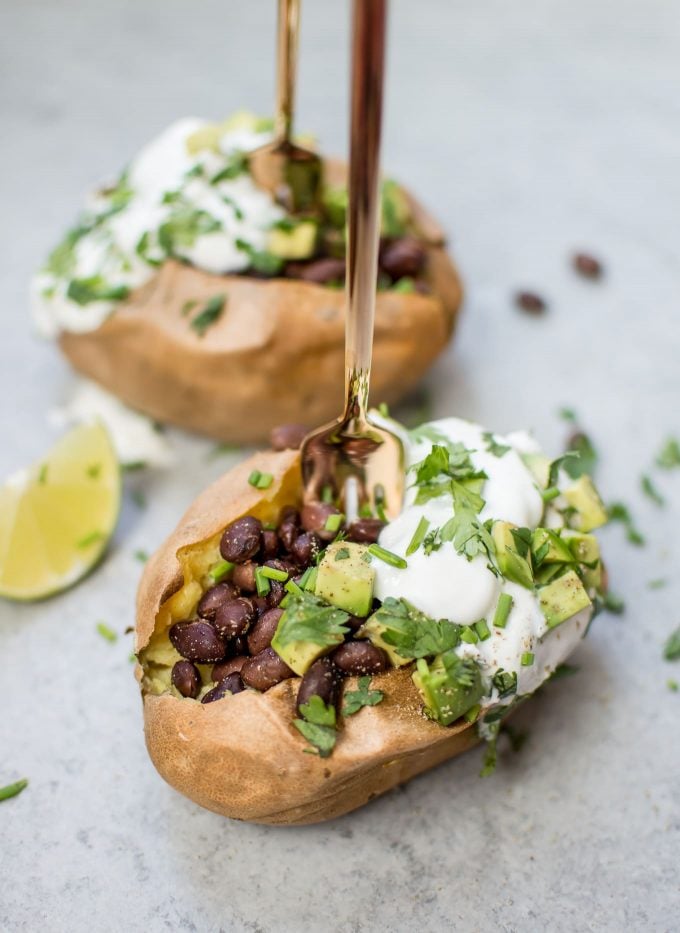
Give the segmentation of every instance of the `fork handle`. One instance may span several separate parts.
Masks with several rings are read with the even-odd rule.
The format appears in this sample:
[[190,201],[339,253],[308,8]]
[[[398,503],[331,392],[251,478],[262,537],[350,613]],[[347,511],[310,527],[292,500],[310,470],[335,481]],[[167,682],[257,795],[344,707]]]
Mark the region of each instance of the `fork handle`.
[[279,0],[277,30],[278,34],[277,65],[277,106],[275,126],[275,137],[278,143],[290,142],[292,130],[298,50],[300,0]]
[[387,0],[354,0],[353,7],[348,228],[348,257],[346,283],[346,346],[345,353],[347,410],[357,415],[365,413],[368,400],[375,311],[380,220],[380,151]]

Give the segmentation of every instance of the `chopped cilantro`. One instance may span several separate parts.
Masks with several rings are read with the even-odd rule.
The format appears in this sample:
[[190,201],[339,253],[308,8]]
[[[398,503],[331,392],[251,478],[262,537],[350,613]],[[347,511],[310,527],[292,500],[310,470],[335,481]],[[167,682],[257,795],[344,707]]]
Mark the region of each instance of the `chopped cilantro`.
[[250,261],[250,266],[256,271],[266,276],[273,277],[280,273],[283,267],[283,260],[276,256],[266,251],[261,251],[257,250],[245,241],[241,239],[236,239],[236,247],[247,255]]
[[578,454],[577,458],[572,458],[564,462],[563,466],[568,475],[573,479],[577,479],[585,474],[592,475],[595,469],[598,459],[598,455],[589,436],[581,430],[573,434],[568,441],[569,451]]
[[324,703],[320,696],[313,695],[306,704],[300,705],[300,712],[304,718],[294,720],[294,725],[312,747],[306,751],[316,754],[323,758],[328,757],[334,748],[337,739],[335,707]]
[[393,648],[401,657],[411,659],[422,658],[436,655],[455,647],[460,639],[460,626],[445,619],[436,621],[420,611],[406,600],[388,597],[381,606],[370,618],[380,624],[382,640]]
[[115,631],[114,631],[102,621],[97,623],[96,628],[97,632],[106,640],[112,643],[116,642],[118,637]]
[[516,693],[517,687],[517,673],[506,671],[501,668],[494,675],[491,682],[498,692],[499,698],[503,698],[512,694]]
[[348,613],[330,605],[307,591],[300,596],[291,594],[290,599],[284,614],[280,619],[277,631],[277,641],[282,648],[299,641],[310,642],[321,647],[328,647],[336,645],[341,637],[347,633],[348,628],[345,624],[349,617]]
[[216,323],[222,315],[226,300],[226,294],[217,294],[210,298],[199,313],[190,321],[190,327],[197,333],[199,337],[203,337],[208,329]]
[[145,563],[149,559],[149,555],[147,551],[142,549],[138,549],[134,551],[134,558],[141,563]]
[[647,475],[643,475],[640,480],[642,492],[652,501],[660,507],[665,505],[665,499],[653,483],[651,477]]
[[66,294],[69,299],[82,306],[97,301],[119,301],[125,299],[129,294],[130,289],[124,285],[112,285],[106,282],[101,275],[95,275],[88,278],[72,279],[69,283]]
[[247,154],[240,152],[231,154],[228,164],[215,175],[210,180],[211,185],[216,185],[223,181],[232,180],[247,171],[248,165]]
[[656,464],[660,467],[668,470],[680,467],[680,442],[675,437],[669,437],[664,444],[656,459]]
[[667,585],[667,580],[664,578],[659,578],[651,580],[646,584],[649,589],[661,589]]
[[198,237],[219,231],[222,227],[221,222],[205,211],[196,209],[187,204],[181,204],[170,214],[169,219],[159,226],[158,235],[159,245],[166,255],[171,256],[192,247]]
[[579,672],[579,667],[565,663],[561,663],[556,668],[550,677],[550,680],[557,680],[565,677],[572,676]]
[[336,551],[335,556],[336,561],[349,559],[350,555],[350,550],[346,547],[341,547]]
[[489,432],[484,432],[482,436],[486,445],[487,451],[493,455],[499,458],[503,457],[505,453],[512,449],[509,445],[500,444],[495,439],[493,433]]
[[667,682],[667,687],[670,691],[675,692],[680,691],[680,685],[677,681],[673,679],[669,679]]
[[569,423],[576,423],[577,419],[576,413],[573,408],[565,407],[559,409],[558,414],[561,419]]
[[609,520],[613,522],[620,522],[625,528],[627,540],[631,543],[637,546],[641,546],[645,544],[645,539],[641,532],[635,526],[629,510],[625,504],[621,502],[614,502],[609,505],[607,509]]
[[623,599],[610,591],[608,591],[602,599],[602,608],[607,611],[613,614],[618,615],[622,614],[625,610],[625,603]]
[[665,643],[663,655],[665,660],[672,661],[680,660],[680,626],[671,634]]
[[344,703],[342,710],[344,716],[353,715],[365,706],[375,706],[383,700],[384,696],[383,692],[378,690],[369,690],[371,679],[371,675],[360,677],[358,681],[357,690],[345,692]]

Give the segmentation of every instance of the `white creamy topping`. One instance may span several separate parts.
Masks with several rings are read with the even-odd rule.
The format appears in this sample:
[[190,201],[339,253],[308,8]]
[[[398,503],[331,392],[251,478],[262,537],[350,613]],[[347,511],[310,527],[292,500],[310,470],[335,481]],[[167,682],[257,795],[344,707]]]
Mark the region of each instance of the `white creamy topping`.
[[[239,155],[258,147],[272,138],[269,129],[260,130],[261,122],[248,114],[238,114],[220,128],[194,117],[178,120],[141,150],[113,189],[92,194],[73,240],[61,245],[30,285],[33,317],[39,333],[52,338],[62,330],[81,332],[97,329],[109,315],[120,298],[149,280],[168,253],[165,242],[159,238],[163,224],[172,226],[172,254],[213,275],[244,271],[250,264],[249,251],[265,251],[268,232],[285,214],[268,193],[256,187],[246,169],[239,162]],[[207,133],[209,138],[202,146],[187,144],[196,133]],[[216,175],[231,168],[230,177],[214,183]]]
[[[485,687],[490,694],[481,701],[483,707],[499,703],[497,690],[490,690],[492,676],[500,669],[518,674],[517,695],[532,694],[570,654],[584,635],[593,612],[591,606],[554,628],[548,631],[536,593],[496,575],[490,570],[485,556],[476,556],[470,561],[456,551],[452,542],[445,542],[428,556],[422,546],[407,558],[408,567],[401,570],[379,560],[372,561],[376,571],[375,595],[380,599],[403,597],[430,616],[470,625],[482,618],[487,622],[492,637],[474,644],[461,643],[456,650],[460,656],[472,658],[480,664]],[[534,477],[522,460],[519,453],[538,453],[539,449],[532,437],[525,432],[516,432],[505,437],[494,435],[495,442],[512,448],[499,457],[488,451],[483,427],[455,418],[447,418],[429,425],[452,442],[461,442],[469,451],[474,467],[488,474],[481,493],[486,503],[480,514],[481,519],[505,520],[521,527],[536,528],[541,522],[544,505]],[[443,494],[421,505],[415,505],[416,489],[409,488],[402,514],[382,531],[379,544],[403,558],[422,517],[429,519],[430,528],[441,527],[453,514],[452,497]],[[407,465],[421,461],[432,450],[432,440],[410,438],[406,445]],[[504,630],[491,625],[500,593],[508,593],[513,599],[513,605]],[[534,654],[534,663],[524,667],[520,661],[526,651]],[[515,697],[511,696],[499,702],[511,702]]]

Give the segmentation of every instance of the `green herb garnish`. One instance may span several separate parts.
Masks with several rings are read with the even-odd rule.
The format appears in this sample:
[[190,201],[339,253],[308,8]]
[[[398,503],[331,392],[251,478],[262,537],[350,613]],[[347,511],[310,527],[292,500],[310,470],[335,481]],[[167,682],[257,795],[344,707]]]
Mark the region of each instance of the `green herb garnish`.
[[680,443],[675,437],[671,437],[666,440],[656,459],[656,464],[662,468],[668,470],[680,467]]
[[48,476],[48,464],[45,463],[41,465],[38,475],[38,483],[42,485],[46,484]]
[[102,540],[106,536],[100,531],[92,531],[81,539],[76,542],[76,547],[80,549],[84,549]]
[[524,652],[521,656],[521,666],[530,666],[534,664],[535,657],[532,652]]
[[248,483],[253,487],[264,490],[270,487],[273,481],[273,475],[269,473],[263,473],[257,470],[253,470],[248,477]]
[[219,294],[210,298],[199,313],[190,321],[190,327],[196,332],[199,337],[203,337],[209,328],[217,322],[221,316],[223,312],[226,300],[226,294]]
[[495,438],[492,432],[484,432],[482,436],[486,446],[486,450],[493,455],[499,458],[503,457],[505,453],[512,449],[511,446],[498,443]]
[[336,721],[336,712],[333,706],[325,704],[319,696],[313,694],[308,703],[300,705],[300,712],[304,718],[294,720],[294,725],[312,747],[304,750],[324,758],[328,757],[331,753],[337,740]]
[[659,578],[651,580],[647,583],[647,587],[654,590],[664,588],[667,584],[667,580],[664,578]]
[[338,531],[344,519],[344,515],[340,513],[335,513],[328,516],[324,525],[324,530],[334,532]]
[[460,636],[460,640],[466,643],[471,644],[477,644],[479,640],[479,637],[475,629],[470,626],[464,626],[461,631]]
[[483,618],[474,623],[474,628],[479,639],[479,641],[485,641],[491,637],[491,632],[485,619]]
[[0,801],[10,799],[20,794],[28,785],[28,779],[22,779],[0,788]]
[[252,268],[266,276],[273,277],[280,273],[284,264],[280,258],[266,251],[258,251],[245,241],[241,239],[236,239],[236,247],[248,256]]
[[516,693],[517,687],[517,673],[506,671],[501,668],[494,675],[491,682],[498,692],[499,698],[503,698],[512,694]]
[[124,285],[112,285],[108,283],[99,274],[88,278],[78,279],[72,279],[69,283],[66,294],[69,299],[82,306],[97,301],[121,301],[129,295],[130,289]]
[[560,663],[549,677],[551,681],[574,675],[579,672],[579,667],[565,663]]
[[270,581],[264,573],[264,568],[258,566],[255,570],[255,576],[256,588],[258,596],[265,596],[270,592],[271,586]]
[[341,547],[336,551],[335,556],[336,561],[349,559],[350,555],[350,550],[346,547]]
[[283,582],[287,581],[289,574],[285,571],[264,565],[264,566],[260,568],[262,576],[268,579]]
[[622,614],[625,610],[625,603],[623,599],[610,591],[609,591],[602,597],[602,608],[611,613],[617,615]]
[[96,628],[97,632],[106,640],[112,643],[116,642],[118,637],[116,632],[113,630],[102,621],[97,623]]
[[651,477],[647,475],[643,475],[640,480],[642,492],[652,501],[656,504],[661,507],[665,505],[665,499],[653,483]]
[[226,560],[222,560],[212,567],[209,573],[209,575],[215,584],[220,582],[225,579],[234,568],[235,564]]
[[675,692],[680,691],[680,685],[677,681],[673,679],[669,679],[667,682],[667,687],[670,691]]
[[675,661],[680,660],[680,626],[668,638],[664,647],[663,658],[668,661]]
[[141,563],[147,562],[149,558],[148,552],[142,549],[134,550],[134,558]]
[[505,628],[507,620],[513,605],[513,597],[507,593],[501,593],[499,597],[493,620],[493,626],[499,628]]
[[406,556],[408,557],[416,551],[424,541],[430,522],[425,516],[422,516],[415,530],[411,540],[406,550]]
[[295,642],[310,642],[321,647],[336,646],[349,629],[345,624],[349,618],[349,614],[323,601],[306,590],[301,596],[291,595],[285,613],[280,619],[276,639],[282,649]]
[[396,568],[401,569],[405,569],[408,565],[406,560],[400,556],[374,543],[368,546],[368,551],[371,555]]
[[384,696],[383,692],[378,690],[369,690],[371,679],[371,675],[359,677],[358,682],[358,690],[346,692],[344,696],[344,704],[342,710],[343,716],[349,716],[354,714],[362,708],[366,706],[375,706],[383,700]]
[[444,619],[436,621],[419,610],[406,600],[388,597],[377,611],[370,617],[369,622],[375,622],[384,642],[394,648],[396,653],[404,658],[415,659],[437,655],[455,647],[460,639],[461,626]]
[[609,505],[607,510],[609,521],[621,523],[624,527],[628,541],[637,546],[642,546],[645,542],[645,538],[635,525],[629,510],[627,506],[621,502],[614,502]]
[[90,465],[86,469],[86,474],[89,478],[93,479],[98,479],[101,473],[102,465],[99,463],[95,463]]

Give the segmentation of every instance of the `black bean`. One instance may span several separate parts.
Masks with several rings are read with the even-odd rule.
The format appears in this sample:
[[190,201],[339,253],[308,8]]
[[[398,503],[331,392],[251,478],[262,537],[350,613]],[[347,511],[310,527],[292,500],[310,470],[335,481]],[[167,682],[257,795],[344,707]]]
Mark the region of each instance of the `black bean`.
[[199,672],[192,662],[188,660],[182,660],[175,663],[172,669],[171,676],[172,683],[182,696],[195,699],[199,694],[201,687],[201,680]]
[[593,279],[597,279],[601,277],[604,270],[600,261],[596,258],[589,254],[583,253],[576,253],[572,258],[572,263],[575,270],[581,275],[587,278]]
[[272,608],[263,613],[257,621],[252,627],[247,636],[249,650],[252,655],[256,655],[270,645],[283,612],[280,608]]
[[186,659],[203,663],[209,663],[218,661],[225,657],[226,649],[225,643],[212,624],[206,621],[200,620],[196,621],[185,621],[176,623],[170,628],[169,635],[171,642],[178,652]]
[[306,504],[303,508],[301,514],[301,523],[305,531],[317,534],[320,539],[324,541],[332,541],[336,536],[341,526],[330,531],[325,528],[326,523],[330,516],[336,515],[340,514],[338,509],[330,503],[317,502]]
[[347,674],[374,674],[385,670],[389,667],[386,653],[380,648],[367,641],[357,640],[355,641],[348,641],[338,647],[331,656],[334,662],[340,670]]
[[282,512],[278,529],[278,535],[285,548],[290,551],[293,543],[299,533],[300,528],[298,511],[291,507],[287,507]]
[[270,587],[266,597],[267,605],[272,608],[278,606],[285,596],[286,594],[283,582],[270,580]]
[[515,304],[522,310],[533,315],[542,315],[547,309],[547,305],[543,298],[538,294],[528,291],[518,291],[515,296]]
[[238,590],[231,582],[222,582],[208,589],[201,598],[198,604],[197,612],[200,617],[209,621],[213,621],[218,608],[223,603],[232,600],[238,596]]
[[255,596],[251,597],[251,601],[256,611],[258,619],[262,615],[269,610],[270,606],[265,596]]
[[302,678],[298,691],[296,702],[296,709],[300,714],[300,707],[308,702],[312,696],[319,696],[324,703],[335,707],[338,701],[342,679],[341,673],[330,658],[322,657],[312,664]]
[[256,565],[254,561],[245,561],[247,562],[235,565],[232,575],[232,582],[242,591],[246,593],[254,593],[256,590],[256,584],[255,571]]
[[270,645],[245,662],[241,670],[241,678],[246,685],[261,691],[265,691],[281,681],[295,676],[294,672],[287,665],[276,653]]
[[305,532],[297,537],[293,542],[291,548],[291,553],[298,563],[303,567],[308,566],[314,559],[319,552],[320,548],[320,543],[319,539],[315,534]]
[[220,545],[220,551],[223,558],[228,561],[239,564],[243,563],[253,557],[260,550],[262,526],[259,520],[251,516],[245,516],[228,525],[223,534]]
[[372,518],[362,518],[351,523],[347,529],[347,540],[358,543],[376,543],[380,533],[384,526],[384,522],[378,519]]
[[404,277],[416,278],[421,271],[424,263],[426,254],[424,245],[418,240],[412,237],[405,237],[385,243],[380,250],[380,266],[390,277],[394,281]]
[[255,608],[250,600],[244,597],[240,597],[227,603],[222,604],[217,611],[214,624],[218,633],[225,639],[237,637],[244,634],[255,620],[257,616]]
[[271,431],[270,436],[270,443],[272,448],[277,451],[282,451],[288,449],[299,449],[308,430],[304,425],[298,424],[285,424],[274,427]]
[[352,615],[350,615],[344,624],[349,628],[350,632],[354,633],[365,623],[366,619]]
[[242,692],[245,688],[238,672],[233,672],[224,678],[201,699],[201,703],[205,704],[217,701],[228,695],[233,695]]
[[279,549],[279,539],[275,530],[265,529],[262,534],[262,540],[261,555],[266,561],[277,557]]
[[345,259],[327,257],[308,262],[291,262],[286,265],[286,276],[317,284],[323,285],[333,282],[343,281],[345,276]]
[[239,672],[247,659],[247,655],[239,654],[238,656],[227,659],[218,663],[212,668],[211,677],[214,682],[218,683],[227,676],[235,672]]

